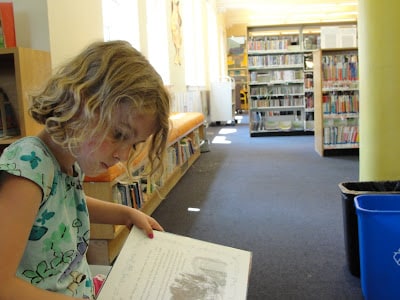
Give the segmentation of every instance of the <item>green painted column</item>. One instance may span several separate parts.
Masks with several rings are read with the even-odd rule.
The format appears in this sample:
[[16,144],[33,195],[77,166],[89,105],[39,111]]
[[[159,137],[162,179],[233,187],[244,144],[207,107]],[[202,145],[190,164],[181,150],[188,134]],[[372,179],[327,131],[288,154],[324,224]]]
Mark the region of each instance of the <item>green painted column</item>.
[[359,181],[368,181],[400,180],[400,32],[400,0],[359,0],[358,37],[359,53],[360,99],[360,118],[359,122],[360,138],[360,160]]

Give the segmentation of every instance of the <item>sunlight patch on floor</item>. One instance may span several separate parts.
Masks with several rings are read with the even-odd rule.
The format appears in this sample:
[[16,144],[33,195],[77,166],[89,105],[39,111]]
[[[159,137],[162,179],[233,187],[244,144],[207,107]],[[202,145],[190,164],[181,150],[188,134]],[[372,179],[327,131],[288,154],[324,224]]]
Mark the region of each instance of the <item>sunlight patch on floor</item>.
[[188,211],[191,212],[200,212],[200,208],[188,207]]
[[212,141],[212,144],[229,144],[233,143],[231,141],[226,139],[226,136],[215,136]]
[[212,141],[212,144],[230,144],[233,142],[229,140],[226,135],[234,133],[238,132],[237,131],[237,129],[233,128],[221,128],[218,133],[219,134],[215,136]]
[[236,133],[237,131],[237,129],[233,128],[222,128],[219,132],[219,134],[224,135],[222,134],[227,134]]

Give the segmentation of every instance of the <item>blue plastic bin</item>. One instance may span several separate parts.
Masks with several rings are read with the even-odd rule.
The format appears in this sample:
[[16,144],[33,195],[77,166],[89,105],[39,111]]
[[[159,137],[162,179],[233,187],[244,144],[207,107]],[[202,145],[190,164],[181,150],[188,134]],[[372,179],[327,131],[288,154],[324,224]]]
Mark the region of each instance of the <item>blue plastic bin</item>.
[[357,182],[343,182],[338,185],[341,191],[341,195],[343,212],[343,219],[345,243],[345,247],[348,266],[351,274],[359,278],[360,276],[359,239],[358,232],[358,222],[354,200],[356,196],[367,194],[400,194],[400,181],[359,181]]
[[357,196],[354,200],[358,221],[359,244],[360,254],[361,285],[363,294],[366,299],[383,299],[387,300],[392,299],[400,299],[400,195],[390,194],[367,194]]

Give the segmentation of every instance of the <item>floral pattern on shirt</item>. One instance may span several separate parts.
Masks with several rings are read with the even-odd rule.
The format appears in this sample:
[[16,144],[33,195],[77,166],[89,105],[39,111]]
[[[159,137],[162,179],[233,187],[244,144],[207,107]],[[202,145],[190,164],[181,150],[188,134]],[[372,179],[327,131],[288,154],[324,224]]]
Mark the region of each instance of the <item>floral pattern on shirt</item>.
[[78,165],[74,164],[74,169],[77,176],[70,176],[62,172],[58,163],[44,143],[38,137],[24,137],[5,149],[0,159],[0,169],[14,175],[24,177],[34,182],[42,189],[43,198],[34,223],[32,227],[27,245],[17,272],[19,277],[40,288],[82,298],[94,299],[94,290],[90,271],[86,258],[86,252],[88,247],[90,223],[82,183],[83,175]]

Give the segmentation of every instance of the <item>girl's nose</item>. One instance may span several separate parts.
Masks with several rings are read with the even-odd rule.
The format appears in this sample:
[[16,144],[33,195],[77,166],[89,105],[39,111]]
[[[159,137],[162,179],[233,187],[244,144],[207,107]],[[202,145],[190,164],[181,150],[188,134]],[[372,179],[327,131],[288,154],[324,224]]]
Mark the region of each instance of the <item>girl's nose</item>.
[[131,147],[129,146],[121,146],[114,152],[113,157],[119,161],[120,161],[124,162],[128,160],[130,151],[131,151]]

